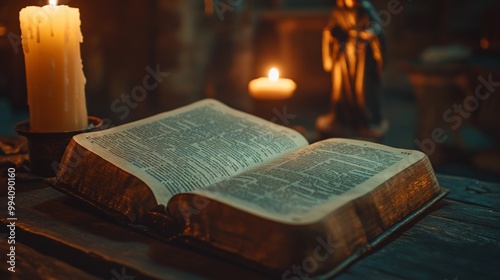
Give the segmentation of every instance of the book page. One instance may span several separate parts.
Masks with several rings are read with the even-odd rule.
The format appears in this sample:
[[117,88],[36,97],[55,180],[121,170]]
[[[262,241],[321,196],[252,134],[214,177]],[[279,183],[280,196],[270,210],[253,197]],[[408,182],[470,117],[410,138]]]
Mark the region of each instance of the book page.
[[251,171],[195,192],[199,194],[265,218],[282,222],[294,224],[310,223],[348,202],[369,192],[402,170],[422,159],[425,155],[418,151],[398,149],[363,141],[340,139],[329,139],[312,145]]
[[166,205],[169,199],[175,194],[195,190],[223,180],[235,175],[252,169],[308,145],[307,140],[296,131],[230,108],[215,100],[207,99],[176,110],[164,113],[145,119],[116,127],[103,131],[81,134],[73,137],[77,143],[146,183],[152,190],[158,203]]

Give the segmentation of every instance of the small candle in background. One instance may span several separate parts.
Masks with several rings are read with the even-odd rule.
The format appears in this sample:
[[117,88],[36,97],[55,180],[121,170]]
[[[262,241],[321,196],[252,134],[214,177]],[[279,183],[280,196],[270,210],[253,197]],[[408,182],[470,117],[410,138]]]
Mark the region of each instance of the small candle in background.
[[27,88],[28,92],[28,102],[30,114],[30,130],[36,132],[58,132],[85,129],[88,125],[88,121],[84,90],[85,80],[80,52],[80,44],[83,40],[80,28],[79,10],[65,5],[56,6],[57,1],[51,0],[50,4],[42,7],[30,6],[22,9],[20,13],[20,19],[22,35],[22,42],[25,59]]
[[263,77],[256,79],[252,80],[249,84],[249,90],[250,94],[254,99],[269,100],[281,100],[290,98],[293,94],[296,88],[296,83],[290,79],[279,78],[279,72],[276,68],[272,68],[269,72],[268,77]]
[[288,101],[293,95],[297,84],[290,79],[279,78],[279,72],[276,68],[272,68],[269,72],[268,77],[262,77],[251,81],[248,86],[250,94],[253,100],[254,109],[253,114],[270,121],[287,126],[290,124],[288,119],[283,119],[281,115],[286,114],[288,109],[287,106]]

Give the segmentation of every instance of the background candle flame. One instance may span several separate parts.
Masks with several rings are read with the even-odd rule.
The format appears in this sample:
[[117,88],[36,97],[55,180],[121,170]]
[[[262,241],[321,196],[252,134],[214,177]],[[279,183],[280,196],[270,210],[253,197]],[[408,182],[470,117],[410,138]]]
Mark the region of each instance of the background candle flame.
[[279,72],[276,68],[272,68],[269,72],[268,76],[270,80],[274,82],[277,81],[278,81],[279,77]]
[[57,0],[49,0],[49,5],[54,6],[58,5],[57,4]]

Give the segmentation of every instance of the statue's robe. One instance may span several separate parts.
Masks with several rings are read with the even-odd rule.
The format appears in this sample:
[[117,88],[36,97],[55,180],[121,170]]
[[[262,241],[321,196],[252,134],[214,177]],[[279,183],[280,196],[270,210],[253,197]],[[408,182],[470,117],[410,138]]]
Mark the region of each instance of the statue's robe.
[[[323,66],[326,71],[331,72],[332,78],[332,122],[351,128],[368,128],[379,125],[382,121],[380,99],[381,75],[384,62],[383,54],[384,50],[384,38],[379,18],[371,4],[366,1],[359,1],[358,5],[351,9],[343,7],[337,7],[332,11],[328,25],[323,32]],[[358,33],[366,29],[375,35],[367,41],[360,38]]]

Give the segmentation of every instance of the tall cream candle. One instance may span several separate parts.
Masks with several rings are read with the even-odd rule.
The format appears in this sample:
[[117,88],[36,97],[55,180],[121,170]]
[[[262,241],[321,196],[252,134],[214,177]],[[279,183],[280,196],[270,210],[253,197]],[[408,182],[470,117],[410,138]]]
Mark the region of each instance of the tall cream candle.
[[87,128],[87,113],[84,88],[86,80],[84,75],[80,51],[80,44],[83,40],[80,28],[79,10],[64,5],[58,6],[51,0],[51,4],[42,7],[30,6],[22,9],[20,13],[20,19],[22,35],[22,42],[25,58],[29,110],[30,114],[30,130],[36,132],[52,132],[78,130]]

